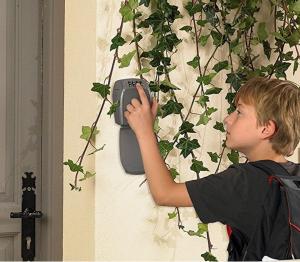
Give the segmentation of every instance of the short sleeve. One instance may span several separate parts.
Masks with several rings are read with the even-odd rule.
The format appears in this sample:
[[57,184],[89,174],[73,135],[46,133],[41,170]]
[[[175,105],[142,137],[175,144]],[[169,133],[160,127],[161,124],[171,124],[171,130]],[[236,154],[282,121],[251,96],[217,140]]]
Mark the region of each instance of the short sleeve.
[[224,224],[228,224],[237,228],[241,228],[246,225],[251,223],[253,218],[254,210],[257,206],[260,197],[256,197],[258,188],[257,183],[262,184],[262,176],[259,177],[254,174],[249,174],[242,168],[238,165],[232,165],[226,170],[217,174],[213,174],[198,180],[187,181],[186,186],[196,212],[202,222],[207,223],[220,222]]

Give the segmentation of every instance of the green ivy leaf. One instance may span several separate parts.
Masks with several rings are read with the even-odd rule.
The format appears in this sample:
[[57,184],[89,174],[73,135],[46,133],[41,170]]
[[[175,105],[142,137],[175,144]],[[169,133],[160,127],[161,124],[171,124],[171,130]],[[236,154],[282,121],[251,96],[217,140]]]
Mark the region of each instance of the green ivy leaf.
[[160,10],[158,10],[158,11],[151,14],[148,18],[141,22],[138,26],[138,28],[148,28],[151,26],[153,30],[153,32],[159,32],[163,26],[164,22],[165,22],[165,18]]
[[165,93],[169,92],[171,90],[180,90],[180,88],[179,88],[173,84],[167,79],[166,79],[162,81],[160,85],[160,90]]
[[197,140],[196,139],[190,140],[190,138],[180,138],[180,140],[178,144],[175,146],[180,149],[181,149],[181,153],[180,154],[184,156],[185,159],[189,154],[191,154],[193,150],[199,148],[200,146]]
[[111,117],[116,111],[119,107],[120,106],[120,102],[118,101],[116,102],[111,105],[109,110],[107,114],[108,115]]
[[280,32],[274,32],[271,34],[275,36],[274,37],[282,41],[282,42],[286,42],[286,40],[282,35]]
[[233,150],[231,150],[231,152],[227,154],[228,159],[234,164],[238,164],[239,162],[239,153],[237,151]]
[[258,24],[258,29],[257,34],[258,32],[258,38],[260,42],[261,42],[265,41],[268,37],[268,34],[266,30],[266,23],[264,22]]
[[208,153],[210,157],[212,162],[218,163],[218,159],[220,158],[218,154],[216,152],[212,153],[214,152],[206,152]]
[[203,4],[201,2],[199,3],[193,4],[192,2],[188,2],[186,6],[185,7],[185,8],[188,12],[190,16],[192,16],[197,13],[202,11]]
[[123,46],[126,42],[121,36],[119,32],[114,38],[113,37],[111,41],[112,43],[110,47],[110,51],[111,50],[118,48],[119,46]]
[[209,97],[205,95],[202,95],[198,98],[200,99],[196,102],[202,106],[200,107],[204,107],[203,108],[207,105],[207,102],[209,102]]
[[206,85],[210,84],[212,80],[217,74],[218,73],[211,73],[209,74],[204,76],[200,76],[197,78],[197,82],[201,83],[199,84],[204,83],[202,84]]
[[203,10],[206,16],[206,20],[209,21],[207,22],[214,26],[218,26],[217,25],[219,21],[219,19],[217,15],[216,14],[216,10],[215,6],[213,2],[210,3],[212,4],[209,4],[205,5],[205,9],[204,7]]
[[200,60],[198,56],[197,56],[193,58],[194,59],[186,63],[189,65],[193,67],[194,69],[198,67],[199,66],[199,62]]
[[190,32],[192,29],[192,27],[190,26],[184,26],[182,27],[178,30],[187,31],[185,32]]
[[215,87],[211,87],[213,88],[210,88],[205,91],[205,95],[219,94],[222,90],[222,88]]
[[297,0],[297,1],[289,6],[289,8],[290,10],[295,12],[296,13],[300,13],[300,0]]
[[225,98],[229,104],[233,104],[234,102],[235,97],[236,93],[228,92]]
[[138,6],[139,5],[138,0],[129,0],[128,3],[131,9],[136,9]]
[[290,52],[284,53],[282,55],[283,59],[287,61],[291,61],[294,60],[293,53],[293,51],[288,51]]
[[198,223],[198,232],[202,235],[204,233],[208,232],[208,225],[203,223]]
[[274,65],[275,69],[275,76],[278,78],[286,78],[286,73],[285,73],[288,69],[290,67],[291,63],[281,62],[282,63],[278,63]]
[[298,59],[295,59],[294,64],[293,71],[293,75],[294,75],[298,68],[299,64]]
[[226,132],[225,131],[223,123],[217,121],[213,128],[222,132]]
[[204,259],[206,261],[217,261],[216,257],[211,254],[212,253],[207,252],[201,255]]
[[87,173],[85,173],[83,178],[79,179],[79,181],[83,181],[96,175],[95,171],[94,173],[87,171],[85,172]]
[[212,69],[217,72],[219,72],[224,69],[229,69],[229,65],[228,61],[222,61],[214,65],[214,67]]
[[98,152],[103,150],[105,146],[105,143],[101,148],[97,149],[96,149],[87,155],[92,155]]
[[120,64],[119,68],[122,68],[127,67],[131,64],[130,63],[136,52],[135,50],[131,52],[130,52],[127,54],[123,55],[121,59],[120,60]]
[[197,173],[195,174],[199,174],[202,171],[208,171],[210,170],[205,167],[204,166],[202,161],[199,161],[195,159],[192,159],[192,164],[190,168],[193,171]]
[[211,35],[213,39],[213,44],[216,46],[220,46],[224,44],[225,42],[225,38],[220,32],[212,30],[211,33]]
[[199,40],[199,44],[204,47],[207,43],[210,36],[210,34],[206,35],[204,35],[200,36]]
[[73,172],[82,172],[83,174],[83,167],[80,165],[78,165],[71,160],[69,159],[68,161],[63,163],[65,165],[69,166],[70,170]]
[[150,70],[152,69],[145,67],[143,68],[136,73],[136,76],[140,76],[141,75],[150,72],[148,71],[152,71]]
[[177,176],[181,176],[180,175],[175,168],[172,168],[168,171],[170,171],[171,177],[174,179],[172,180],[176,179]]
[[208,116],[217,111],[219,109],[212,107],[207,107],[206,112],[206,113]]
[[182,104],[172,100],[169,100],[166,104],[161,107],[162,111],[163,111],[162,118],[163,118],[171,114],[180,114],[181,110],[183,109],[183,105]]
[[164,158],[166,157],[173,148],[173,144],[171,143],[167,140],[160,140],[158,143],[160,151],[161,156]]
[[181,132],[179,133],[195,133],[194,129],[193,131],[194,124],[191,123],[187,121],[184,121],[180,127],[179,131]]
[[197,125],[197,126],[202,124],[203,125],[207,125],[208,123],[211,119],[206,113],[207,112],[205,112],[201,114],[199,120],[196,125]]
[[263,41],[264,54],[266,55],[269,60],[270,60],[271,54],[271,49],[270,45],[268,41]]
[[170,219],[172,219],[176,217],[177,215],[177,213],[175,212],[171,212],[173,213],[168,213],[169,220]]
[[250,29],[251,27],[252,26],[253,26],[256,20],[251,16],[245,16],[245,18],[241,20],[239,24],[238,23],[238,27],[240,30],[244,30],[245,31]]
[[100,94],[102,98],[104,98],[108,95],[110,94],[110,87],[107,85],[106,85],[99,83],[93,83],[93,87],[92,87],[91,91],[96,92]]
[[231,84],[231,85],[236,91],[240,88],[241,84],[241,79],[238,74],[234,73],[231,73],[227,74],[226,84],[227,83]]
[[206,20],[199,20],[198,19],[197,24],[203,27],[209,22]]
[[138,33],[133,39],[130,43],[131,44],[135,42],[137,43],[144,37],[142,35]]
[[180,39],[178,39],[177,35],[175,33],[171,33],[173,34],[166,35],[167,46],[169,51],[171,52],[174,48],[176,46],[183,41]]
[[[87,141],[88,141],[89,138],[91,134],[92,130],[92,128],[88,126],[82,126],[82,133],[80,137],[81,138]],[[95,141],[95,137],[100,131],[95,128],[93,134],[91,138],[92,141]]]
[[202,235],[207,232],[208,232],[208,228],[207,224],[199,223],[198,224],[198,228],[197,232],[193,231],[194,230],[189,230],[187,233],[191,236],[196,236],[204,238],[206,238]]
[[298,30],[294,30],[292,34],[286,39],[290,46],[291,47],[295,46],[299,44],[300,36],[300,34]]
[[149,86],[151,92],[156,92],[160,91],[159,85],[155,82],[154,81],[150,81]]
[[134,18],[134,12],[128,3],[127,4],[123,3],[121,3],[121,7],[119,11],[123,18],[123,22],[125,22],[132,21]]
[[241,54],[243,50],[243,43],[239,43],[241,42],[237,43],[238,44],[232,47],[232,52],[237,55],[241,55]]

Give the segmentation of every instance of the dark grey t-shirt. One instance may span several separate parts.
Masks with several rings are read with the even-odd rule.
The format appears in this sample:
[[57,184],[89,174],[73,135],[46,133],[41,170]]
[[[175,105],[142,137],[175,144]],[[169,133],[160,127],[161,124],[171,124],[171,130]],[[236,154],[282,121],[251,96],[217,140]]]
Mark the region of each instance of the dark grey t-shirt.
[[[258,209],[267,192],[268,184],[268,176],[262,170],[258,169],[247,163],[247,164],[232,165],[226,170],[217,174],[213,174],[198,180],[187,181],[186,186],[196,212],[202,222],[207,223],[220,222],[229,225],[238,229],[249,237],[254,230],[256,218],[259,214]],[[300,176],[300,165],[291,162],[281,164],[290,174]]]

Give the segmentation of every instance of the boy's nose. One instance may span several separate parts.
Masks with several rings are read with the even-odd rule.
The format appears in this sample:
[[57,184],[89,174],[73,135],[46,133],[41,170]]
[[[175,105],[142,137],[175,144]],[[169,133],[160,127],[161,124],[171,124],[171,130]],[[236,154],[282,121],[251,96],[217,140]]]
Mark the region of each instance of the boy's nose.
[[225,129],[227,130],[229,123],[229,121],[230,115],[227,115],[224,119],[223,121]]
[[224,118],[223,122],[226,126],[228,123],[228,119],[229,115],[228,115]]

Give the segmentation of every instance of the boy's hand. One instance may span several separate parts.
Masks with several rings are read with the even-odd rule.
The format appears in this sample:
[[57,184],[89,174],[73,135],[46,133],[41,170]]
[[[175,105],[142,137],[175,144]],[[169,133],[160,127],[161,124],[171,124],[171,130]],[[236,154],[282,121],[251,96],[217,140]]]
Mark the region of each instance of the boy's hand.
[[136,87],[140,97],[141,104],[138,99],[132,99],[130,104],[128,104],[126,108],[128,110],[124,112],[124,116],[125,116],[131,128],[136,134],[137,138],[141,138],[150,134],[153,133],[153,126],[154,122],[157,112],[158,107],[158,103],[154,98],[151,106],[143,88],[140,84],[136,83]]

